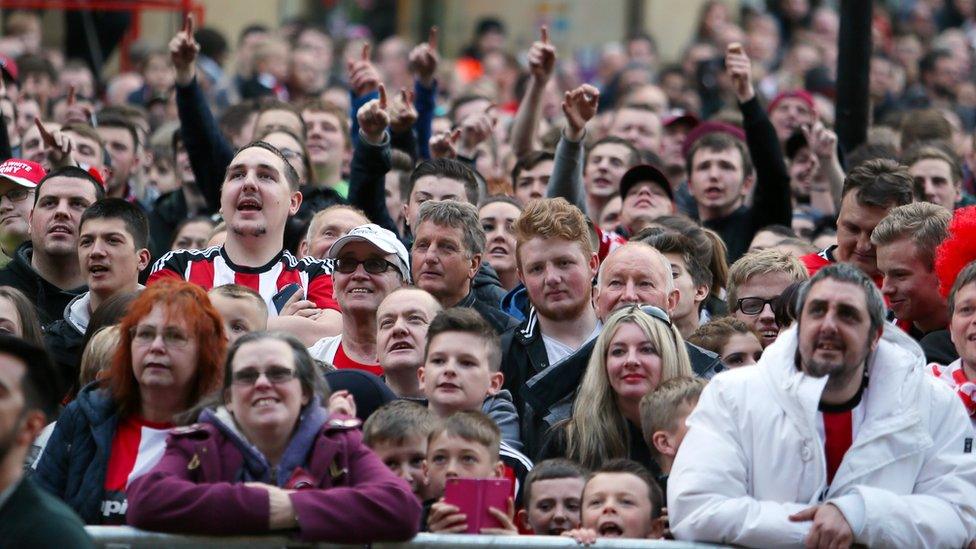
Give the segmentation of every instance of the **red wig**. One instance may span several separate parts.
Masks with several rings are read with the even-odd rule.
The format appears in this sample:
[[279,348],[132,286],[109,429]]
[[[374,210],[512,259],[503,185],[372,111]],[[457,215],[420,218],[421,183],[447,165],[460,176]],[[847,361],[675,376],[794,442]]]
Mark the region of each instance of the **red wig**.
[[219,314],[210,302],[206,292],[197,285],[174,279],[166,279],[146,288],[133,302],[119,326],[120,341],[105,383],[110,389],[122,417],[137,411],[140,405],[140,388],[133,370],[131,345],[132,341],[131,330],[159,304],[165,307],[168,318],[179,318],[184,322],[188,334],[197,339],[197,366],[195,375],[186,399],[187,407],[192,407],[204,396],[220,387],[226,344],[222,320]]
[[949,236],[936,248],[935,271],[940,283],[940,292],[943,297],[947,297],[958,275],[965,266],[976,259],[976,206],[969,206],[955,210],[949,226]]

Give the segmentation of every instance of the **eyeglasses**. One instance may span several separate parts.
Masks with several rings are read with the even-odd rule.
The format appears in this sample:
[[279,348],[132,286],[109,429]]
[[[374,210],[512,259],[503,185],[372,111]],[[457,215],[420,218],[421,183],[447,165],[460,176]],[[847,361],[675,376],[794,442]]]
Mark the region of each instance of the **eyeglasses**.
[[12,202],[19,202],[25,200],[33,191],[30,189],[22,187],[16,187],[1,195],[0,196],[6,198]]
[[270,384],[278,385],[286,383],[297,377],[297,371],[283,367],[271,367],[264,371],[260,371],[255,367],[243,369],[233,373],[232,380],[233,384],[241,386],[253,386],[263,374]]
[[736,309],[748,315],[759,315],[768,303],[774,311],[780,301],[780,296],[776,296],[769,299],[765,299],[758,297],[750,297],[738,299],[736,303]]
[[291,149],[285,148],[278,149],[287,160],[298,159],[304,161],[304,155],[302,152]]
[[374,258],[370,258],[362,261],[348,257],[343,258],[338,258],[335,265],[335,270],[344,274],[350,274],[356,271],[357,267],[362,264],[366,272],[370,274],[381,274],[386,272],[392,268],[399,273],[399,267],[395,264],[384,259]]
[[155,341],[158,335],[162,337],[163,343],[167,348],[181,348],[186,346],[189,341],[187,334],[180,330],[175,328],[164,328],[160,334],[154,327],[135,327],[130,329],[130,336],[133,343],[140,346],[149,346]]

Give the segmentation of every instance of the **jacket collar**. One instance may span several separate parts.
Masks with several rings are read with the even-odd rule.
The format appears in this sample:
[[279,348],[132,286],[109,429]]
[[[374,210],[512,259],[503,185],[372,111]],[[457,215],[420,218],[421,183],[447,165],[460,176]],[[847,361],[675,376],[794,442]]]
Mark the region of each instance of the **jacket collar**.
[[[917,378],[925,364],[924,354],[918,344],[894,325],[885,322],[882,336],[876,349],[868,357],[868,371],[870,384],[866,390],[862,402],[865,407],[865,424],[895,416],[917,415],[913,405],[918,388]],[[765,350],[757,366],[770,383],[774,394],[786,412],[812,426],[817,414],[819,402],[827,382],[827,376],[816,378],[806,375],[796,367],[798,340],[797,326],[793,326]]]
[[115,403],[107,389],[102,388],[100,381],[95,381],[82,388],[75,400],[82,412],[87,417],[90,424],[97,426],[117,417],[117,408]]
[[295,468],[305,466],[319,433],[326,421],[327,415],[317,396],[301,410],[297,425],[276,469],[272,471],[266,458],[243,434],[232,415],[224,405],[213,410],[207,409],[201,415],[200,421],[212,424],[238,448],[244,459],[244,480],[270,481],[279,486],[284,486]]

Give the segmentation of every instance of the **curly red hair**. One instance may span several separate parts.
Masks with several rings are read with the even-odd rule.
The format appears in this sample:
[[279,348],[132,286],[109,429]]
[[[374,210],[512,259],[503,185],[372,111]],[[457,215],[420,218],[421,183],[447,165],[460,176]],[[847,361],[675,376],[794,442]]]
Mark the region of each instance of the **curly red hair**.
[[940,283],[940,292],[943,297],[947,297],[958,275],[966,265],[976,259],[976,206],[969,206],[955,210],[949,226],[949,236],[936,248],[935,271]]
[[220,315],[210,302],[206,292],[197,285],[179,280],[167,279],[146,288],[133,302],[119,326],[120,339],[109,373],[104,383],[110,390],[122,417],[140,409],[140,389],[132,368],[131,330],[159,304],[164,305],[168,316],[178,317],[184,322],[188,333],[197,338],[197,371],[186,400],[188,408],[193,406],[204,396],[220,387],[227,343]]

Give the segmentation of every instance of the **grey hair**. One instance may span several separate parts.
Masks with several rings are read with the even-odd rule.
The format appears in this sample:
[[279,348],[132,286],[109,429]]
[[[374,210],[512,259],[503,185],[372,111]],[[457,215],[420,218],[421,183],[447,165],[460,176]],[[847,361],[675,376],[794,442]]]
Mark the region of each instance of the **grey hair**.
[[463,244],[467,251],[468,255],[479,255],[483,253],[486,246],[486,237],[480,222],[477,209],[472,204],[451,200],[444,201],[428,201],[423,203],[420,208],[418,220],[418,228],[424,221],[429,221],[435,224],[461,230],[463,234]]
[[821,269],[808,281],[801,286],[797,298],[797,309],[798,313],[797,324],[799,325],[805,303],[811,288],[819,282],[825,279],[854,284],[860,286],[864,292],[871,325],[870,326],[871,334],[881,329],[885,321],[886,309],[883,298],[873,280],[856,267],[846,263],[834,263]]
[[665,292],[669,294],[675,290],[674,279],[672,273],[672,267],[670,262],[659,250],[648,244],[642,241],[631,241],[617,248],[602,261],[599,267],[597,275],[597,287],[601,287],[602,277],[609,258],[624,249],[643,249],[648,251],[655,255],[656,259],[662,266],[666,274],[667,272]]

